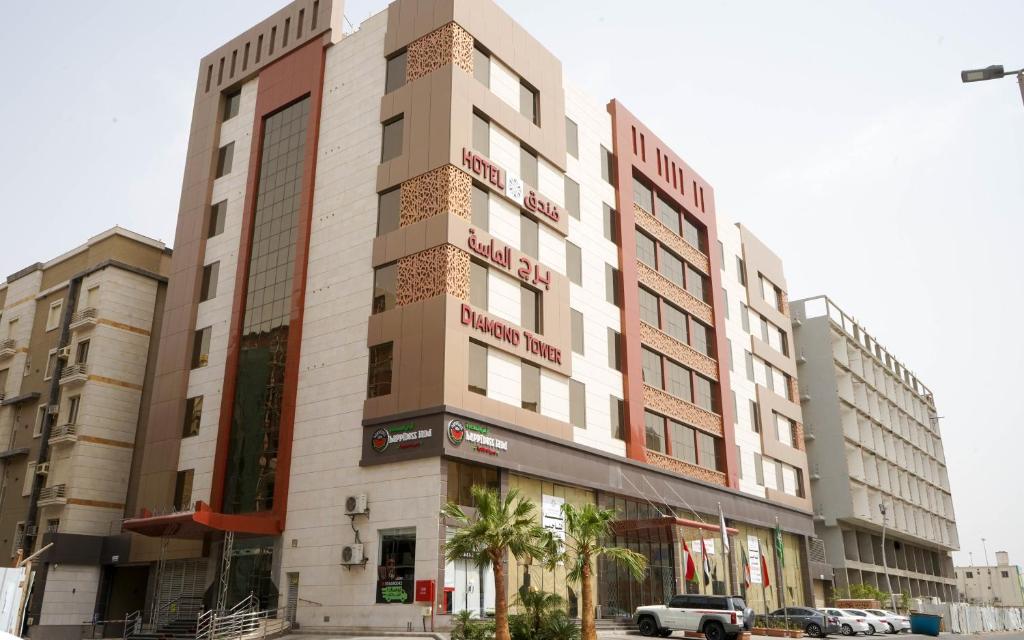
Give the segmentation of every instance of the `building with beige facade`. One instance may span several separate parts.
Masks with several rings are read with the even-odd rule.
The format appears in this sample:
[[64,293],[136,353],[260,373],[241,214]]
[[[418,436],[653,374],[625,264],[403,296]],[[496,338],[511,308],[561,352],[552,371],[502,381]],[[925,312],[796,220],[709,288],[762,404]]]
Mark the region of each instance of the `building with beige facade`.
[[128,536],[121,533],[123,516],[135,509],[129,502],[137,476],[132,457],[150,404],[148,384],[152,374],[153,334],[159,332],[171,252],[159,242],[116,227],[45,263],[36,263],[8,276],[0,286],[0,425],[2,480],[0,484],[0,540],[8,566],[52,543],[36,564],[25,620],[33,636],[79,636],[83,622],[91,620],[100,600],[116,606],[126,595],[112,592],[112,579],[122,562],[127,562]]
[[[757,610],[813,600],[827,569],[816,553],[801,409],[795,398],[793,334],[781,261],[748,231],[720,219],[712,186],[619,101],[596,101],[570,85],[557,58],[490,0],[398,0],[348,33],[342,33],[342,0],[297,0],[204,57],[200,63],[174,252],[139,468],[136,508],[123,525],[132,535],[128,564],[146,597],[142,626],[166,622],[159,612],[230,607],[252,592],[262,606],[314,631],[419,629],[425,605],[442,629],[459,610],[484,615],[494,606],[493,574],[466,561],[444,562],[442,548],[454,525],[438,516],[444,502],[469,505],[472,484],[519,490],[538,504],[540,522],[558,531],[561,504],[594,503],[619,510],[615,542],[645,554],[652,566],[645,580],[634,581],[604,563],[595,577],[599,616],[616,619],[679,591],[744,592]],[[509,559],[509,590],[531,587],[560,593],[578,616],[578,589],[564,573]],[[715,576],[708,585],[684,582],[682,549],[706,538]],[[773,571],[770,585],[742,583],[742,557],[762,559]],[[777,523],[784,533],[785,567],[776,562],[769,536]],[[723,554],[718,525],[719,504],[727,521],[731,552]],[[415,588],[425,580],[436,585],[432,596]]]
[[997,563],[993,566],[978,566],[974,565],[954,567],[957,587],[961,601],[979,605],[1003,607],[1024,607],[1024,572],[1019,565],[1010,564],[1008,552],[998,550],[995,555]]

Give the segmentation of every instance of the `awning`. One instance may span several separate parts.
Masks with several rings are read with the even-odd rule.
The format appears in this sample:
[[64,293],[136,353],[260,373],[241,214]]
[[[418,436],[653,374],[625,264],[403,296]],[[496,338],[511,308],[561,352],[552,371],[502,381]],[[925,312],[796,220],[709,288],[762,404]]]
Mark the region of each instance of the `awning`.
[[4,406],[14,405],[28,401],[36,400],[42,395],[38,392],[31,392],[7,398],[4,399],[0,404]]
[[207,533],[231,531],[237,533],[260,535],[280,535],[283,529],[278,519],[273,513],[239,515],[214,512],[207,504],[197,500],[194,510],[181,511],[160,515],[153,515],[146,511],[139,517],[126,519],[122,524],[125,530],[152,537],[166,537],[184,539],[202,539]]
[[[654,531],[670,529],[674,527],[683,527],[704,530],[719,533],[720,529],[718,522],[708,523],[669,516],[664,517],[634,520],[620,520],[612,523],[612,528],[616,535],[622,535],[634,533],[644,533],[649,534]],[[726,527],[726,531],[730,535],[739,534],[737,529]]]
[[2,460],[23,455],[27,455],[29,452],[29,448],[25,447],[21,447],[19,448],[15,448],[0,452],[0,460]]

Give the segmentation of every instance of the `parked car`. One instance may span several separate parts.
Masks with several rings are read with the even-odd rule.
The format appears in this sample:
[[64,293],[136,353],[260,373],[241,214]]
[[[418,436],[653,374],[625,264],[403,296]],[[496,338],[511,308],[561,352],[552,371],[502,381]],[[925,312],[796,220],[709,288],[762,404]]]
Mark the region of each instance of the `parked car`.
[[846,612],[865,619],[869,626],[868,636],[877,633],[888,633],[888,623],[882,618],[865,610],[851,609],[842,609]]
[[888,633],[910,632],[910,618],[891,611],[875,609],[868,609],[867,612],[871,613],[885,620],[889,626]]
[[706,640],[731,640],[737,637],[740,632],[751,629],[753,625],[754,614],[741,597],[692,594],[681,594],[672,597],[667,605],[654,605],[638,607],[633,615],[641,635],[668,637],[674,630],[704,633]]
[[861,633],[868,635],[874,632],[864,617],[855,616],[843,610],[832,608],[820,609],[824,614],[838,618],[841,633],[845,636],[852,636]]
[[817,637],[824,637],[830,633],[840,633],[838,618],[809,607],[787,607],[770,613],[767,617],[771,620],[776,622],[788,618],[791,624],[796,624],[802,627],[808,636]]

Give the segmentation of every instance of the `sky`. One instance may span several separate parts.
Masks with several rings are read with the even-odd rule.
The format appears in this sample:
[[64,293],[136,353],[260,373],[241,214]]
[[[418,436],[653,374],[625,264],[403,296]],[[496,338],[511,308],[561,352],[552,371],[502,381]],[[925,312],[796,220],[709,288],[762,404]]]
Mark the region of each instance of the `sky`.
[[[963,86],[958,71],[993,64],[1024,67],[1024,3],[928,1],[829,3],[816,1],[498,0],[502,7],[562,60],[567,78],[598,100],[619,99],[714,186],[719,215],[745,224],[783,258],[792,300],[826,293],[932,388],[939,410],[962,550],[956,561],[983,563],[983,536],[993,564],[995,550],[1009,550],[1012,562],[1024,565],[1024,475],[1024,403],[1020,403],[1024,298],[1018,274],[1024,225],[1024,106],[1014,78]],[[53,257],[116,223],[172,245],[198,61],[205,54],[281,7],[286,0],[178,0],[170,2],[105,1],[19,4],[5,12],[5,36],[0,41],[0,73],[7,79],[0,107],[0,237],[16,238],[0,251],[0,275]],[[344,13],[353,26],[385,7],[386,0],[349,0]]]

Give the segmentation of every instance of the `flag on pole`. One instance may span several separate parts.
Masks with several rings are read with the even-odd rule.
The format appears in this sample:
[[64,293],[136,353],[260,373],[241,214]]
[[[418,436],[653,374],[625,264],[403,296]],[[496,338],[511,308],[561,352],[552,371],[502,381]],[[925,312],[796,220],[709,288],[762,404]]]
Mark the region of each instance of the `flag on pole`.
[[682,542],[686,568],[685,573],[685,581],[692,581],[696,579],[696,573],[695,564],[693,560],[692,555],[684,539]]
[[729,550],[729,542],[724,515],[722,508],[719,502],[720,520],[720,526],[723,548],[723,554],[728,556]]
[[702,532],[701,535],[701,549],[703,570],[705,585],[710,585],[712,580],[712,571],[708,553]]
[[784,548],[782,532],[777,520],[774,532],[774,538],[777,561],[780,567],[784,567]]
[[749,553],[743,553],[742,556],[744,580],[744,586],[749,589],[751,584],[751,570],[749,562]]
[[758,545],[760,556],[762,579],[762,585],[766,588],[770,586],[769,572],[768,567],[767,558],[764,553],[760,543],[760,539],[758,537]]

